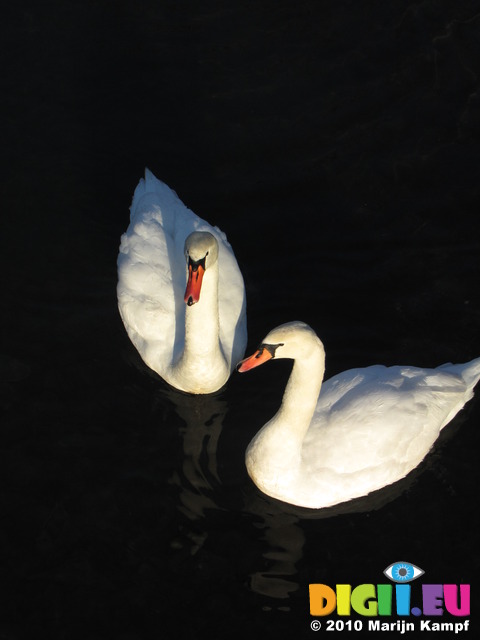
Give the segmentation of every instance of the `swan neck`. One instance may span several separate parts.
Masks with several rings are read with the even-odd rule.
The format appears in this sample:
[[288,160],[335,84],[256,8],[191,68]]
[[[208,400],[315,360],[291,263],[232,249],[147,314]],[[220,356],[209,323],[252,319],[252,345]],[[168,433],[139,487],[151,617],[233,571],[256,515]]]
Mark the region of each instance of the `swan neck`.
[[299,356],[295,359],[291,373],[287,383],[281,405],[277,413],[255,436],[246,451],[246,465],[249,474],[257,485],[267,494],[284,500],[297,485],[302,473],[302,451],[304,440],[313,418],[322,384],[325,367],[325,358],[323,345],[319,342],[313,346],[308,356]]
[[205,272],[199,301],[191,306],[185,306],[185,329],[184,358],[207,356],[211,355],[220,349],[219,334],[218,280],[218,264],[216,263]]
[[277,417],[288,426],[290,430],[294,429],[299,437],[303,438],[310,425],[317,403],[325,370],[325,360],[323,352],[317,351],[305,359],[296,359],[291,372]]

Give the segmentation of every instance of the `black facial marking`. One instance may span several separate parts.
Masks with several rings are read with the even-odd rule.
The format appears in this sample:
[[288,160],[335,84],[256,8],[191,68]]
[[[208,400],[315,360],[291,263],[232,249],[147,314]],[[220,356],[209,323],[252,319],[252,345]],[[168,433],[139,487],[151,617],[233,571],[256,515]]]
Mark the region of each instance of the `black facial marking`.
[[206,256],[196,261],[194,260],[189,256],[188,260],[188,264],[189,268],[191,266],[193,272],[197,272],[199,267],[200,265],[205,272],[205,264]]
[[274,345],[270,344],[263,343],[259,345],[258,349],[258,353],[255,358],[259,358],[262,354],[264,350],[264,349],[268,351],[273,359],[275,356],[276,350],[280,347],[284,345],[284,343],[279,343]]

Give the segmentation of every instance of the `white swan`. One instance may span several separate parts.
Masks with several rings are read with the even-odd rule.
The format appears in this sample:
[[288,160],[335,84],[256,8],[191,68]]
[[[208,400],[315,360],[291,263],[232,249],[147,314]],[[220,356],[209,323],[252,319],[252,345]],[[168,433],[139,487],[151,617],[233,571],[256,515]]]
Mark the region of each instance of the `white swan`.
[[227,381],[236,363],[243,355],[246,344],[246,307],[244,283],[232,249],[223,232],[207,223],[188,209],[171,189],[146,170],[135,191],[130,211],[130,225],[122,237],[118,259],[118,282],[117,291],[119,311],[128,334],[145,363],[175,388],[194,394],[211,393],[221,388]]
[[322,383],[325,367],[325,351],[322,343],[310,326],[300,322],[292,322],[280,326],[270,332],[254,354],[240,363],[237,369],[241,372],[247,371],[273,358],[293,358],[294,362],[279,411],[253,438],[246,451],[246,465],[250,477],[263,492],[275,498],[296,505],[313,508],[322,508],[363,496],[403,478],[423,460],[443,428],[473,395],[473,388],[480,377],[480,357],[467,364],[446,364],[433,370],[406,366],[385,367],[380,365],[346,371]]

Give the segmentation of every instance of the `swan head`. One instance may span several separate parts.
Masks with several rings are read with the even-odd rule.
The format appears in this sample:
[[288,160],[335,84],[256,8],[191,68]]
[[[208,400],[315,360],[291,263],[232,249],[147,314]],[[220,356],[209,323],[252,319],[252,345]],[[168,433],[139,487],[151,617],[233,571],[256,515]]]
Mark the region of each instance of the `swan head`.
[[310,326],[305,323],[298,321],[294,321],[278,326],[267,334],[255,352],[249,357],[241,361],[237,366],[237,370],[240,372],[248,371],[270,360],[279,358],[300,359],[309,359],[313,353],[324,352],[323,345],[318,337]]
[[185,241],[184,250],[187,266],[187,284],[184,297],[184,300],[189,307],[199,301],[203,277],[206,270],[214,265],[218,259],[218,243],[215,237],[209,232],[205,232],[195,231],[188,236]]

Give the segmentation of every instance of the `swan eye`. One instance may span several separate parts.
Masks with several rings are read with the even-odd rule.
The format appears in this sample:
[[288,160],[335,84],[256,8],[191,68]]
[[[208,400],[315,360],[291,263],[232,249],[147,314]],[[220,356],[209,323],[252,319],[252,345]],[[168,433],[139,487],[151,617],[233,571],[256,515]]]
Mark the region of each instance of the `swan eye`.
[[384,570],[384,574],[391,580],[398,583],[407,583],[419,577],[424,574],[424,571],[415,565],[408,562],[403,562],[399,561],[390,565]]

